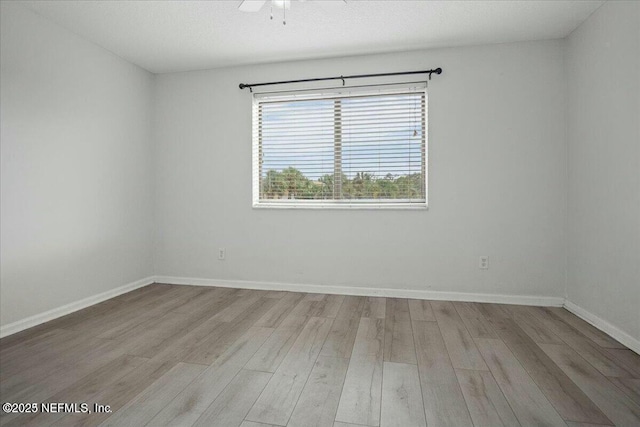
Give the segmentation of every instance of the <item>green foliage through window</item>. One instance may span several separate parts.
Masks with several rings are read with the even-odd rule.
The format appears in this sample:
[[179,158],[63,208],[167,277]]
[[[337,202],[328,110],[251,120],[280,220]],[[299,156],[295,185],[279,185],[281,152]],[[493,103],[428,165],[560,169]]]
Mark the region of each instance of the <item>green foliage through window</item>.
[[[419,199],[422,193],[423,179],[421,173],[399,176],[388,174],[380,179],[368,172],[358,172],[351,180],[344,173],[341,180],[342,184],[342,193],[336,198],[343,199]],[[334,176],[329,174],[324,175],[316,180],[309,179],[301,172],[295,168],[289,167],[281,171],[270,170],[263,176],[261,192],[263,199],[293,199],[330,200],[334,199]]]

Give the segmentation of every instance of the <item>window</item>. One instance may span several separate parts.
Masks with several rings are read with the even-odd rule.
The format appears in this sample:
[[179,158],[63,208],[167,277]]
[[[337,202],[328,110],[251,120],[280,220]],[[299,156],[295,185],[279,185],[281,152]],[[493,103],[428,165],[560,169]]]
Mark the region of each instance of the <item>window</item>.
[[255,94],[253,109],[253,203],[255,207],[312,208],[382,208],[427,207],[427,97],[425,85],[370,90],[366,91],[349,88],[334,92],[312,93],[301,91],[293,93]]

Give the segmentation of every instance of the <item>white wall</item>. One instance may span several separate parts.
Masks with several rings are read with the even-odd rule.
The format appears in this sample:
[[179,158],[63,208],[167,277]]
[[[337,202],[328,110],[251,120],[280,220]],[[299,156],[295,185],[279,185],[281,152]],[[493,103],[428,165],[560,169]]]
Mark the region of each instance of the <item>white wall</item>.
[[567,39],[566,58],[568,97],[567,112],[569,182],[568,187],[568,299],[572,302],[607,321],[640,341],[640,2],[606,2]]
[[153,168],[151,131],[152,75],[15,4],[3,1],[1,5],[0,87],[1,99],[1,287],[0,324],[4,325],[129,283],[153,274],[152,248],[153,220]]
[[[564,297],[566,257],[565,221],[566,193],[565,96],[562,43],[556,40],[275,64],[156,76],[155,140],[157,144],[157,215],[156,274],[171,276],[465,292]],[[434,76],[429,92],[429,211],[364,211],[256,210],[251,208],[251,94],[238,89],[238,83],[333,75],[424,69],[439,66],[445,70],[441,76]],[[479,255],[490,255],[490,270],[478,270]],[[227,247],[227,260],[217,261],[217,247]]]

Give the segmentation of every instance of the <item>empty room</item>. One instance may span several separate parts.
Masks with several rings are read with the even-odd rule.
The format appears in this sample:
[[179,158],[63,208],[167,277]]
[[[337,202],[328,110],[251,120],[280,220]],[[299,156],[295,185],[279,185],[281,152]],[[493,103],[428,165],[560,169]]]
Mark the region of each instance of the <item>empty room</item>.
[[0,426],[438,427],[557,426],[569,427],[640,426],[640,2],[620,0],[496,1],[237,0],[0,0],[0,273]]

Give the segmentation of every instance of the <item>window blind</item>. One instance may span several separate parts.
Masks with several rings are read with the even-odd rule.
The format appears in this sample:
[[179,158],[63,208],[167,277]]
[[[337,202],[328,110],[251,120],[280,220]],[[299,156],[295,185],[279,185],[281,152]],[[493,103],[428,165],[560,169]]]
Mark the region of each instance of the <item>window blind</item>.
[[304,91],[279,94],[255,94],[253,105],[253,188],[254,206],[261,207],[426,207],[427,197],[427,100],[426,85],[420,85],[362,90],[349,89],[333,92],[308,93]]

